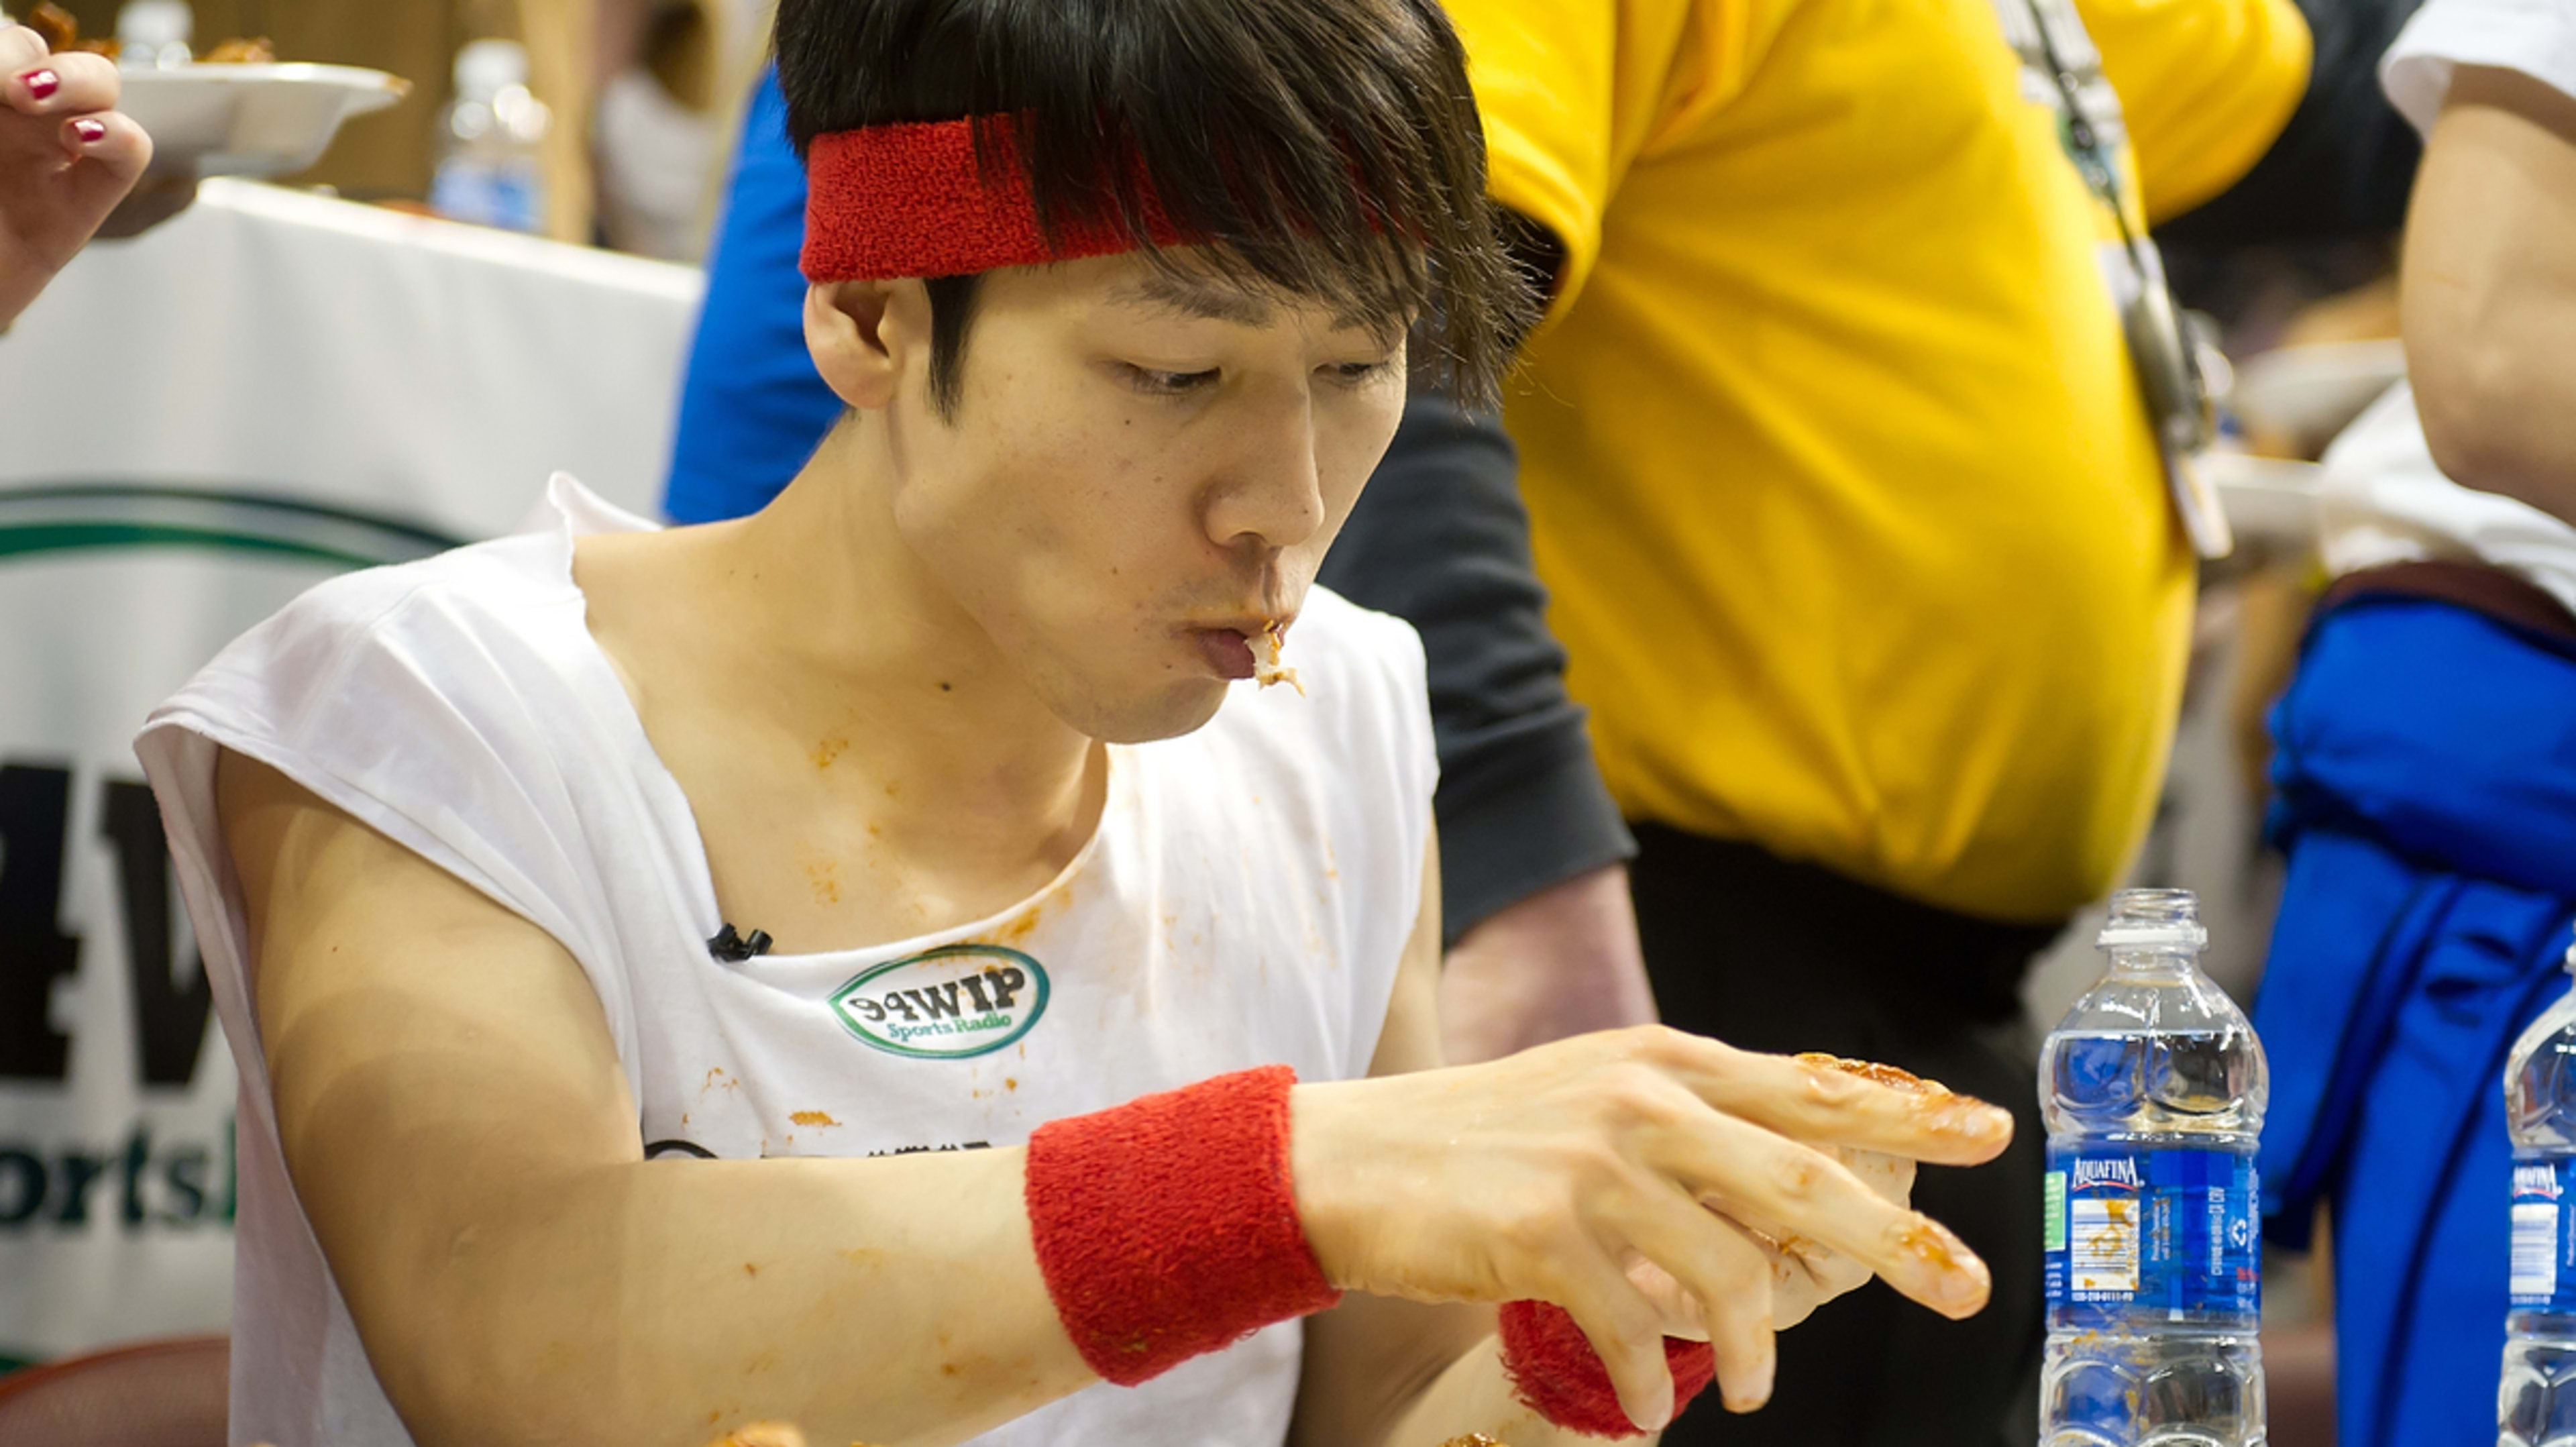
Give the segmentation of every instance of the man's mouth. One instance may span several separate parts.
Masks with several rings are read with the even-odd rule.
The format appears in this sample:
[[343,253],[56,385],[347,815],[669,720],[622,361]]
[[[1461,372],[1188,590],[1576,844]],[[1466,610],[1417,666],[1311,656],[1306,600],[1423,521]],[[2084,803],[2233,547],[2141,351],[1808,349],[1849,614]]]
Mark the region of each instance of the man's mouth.
[[1240,631],[1230,628],[1197,628],[1190,631],[1192,637],[1212,669],[1221,677],[1231,680],[1249,679],[1255,674],[1256,662],[1251,641]]

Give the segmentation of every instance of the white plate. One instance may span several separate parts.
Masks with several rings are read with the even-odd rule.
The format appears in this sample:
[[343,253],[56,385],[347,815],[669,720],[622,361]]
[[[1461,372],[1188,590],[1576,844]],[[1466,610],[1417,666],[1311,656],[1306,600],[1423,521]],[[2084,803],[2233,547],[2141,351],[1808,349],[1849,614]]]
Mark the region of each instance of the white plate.
[[275,176],[303,170],[319,159],[346,118],[391,106],[408,91],[408,83],[381,71],[337,65],[287,63],[238,65],[212,64],[122,73],[119,109],[136,120],[154,140],[153,174]]

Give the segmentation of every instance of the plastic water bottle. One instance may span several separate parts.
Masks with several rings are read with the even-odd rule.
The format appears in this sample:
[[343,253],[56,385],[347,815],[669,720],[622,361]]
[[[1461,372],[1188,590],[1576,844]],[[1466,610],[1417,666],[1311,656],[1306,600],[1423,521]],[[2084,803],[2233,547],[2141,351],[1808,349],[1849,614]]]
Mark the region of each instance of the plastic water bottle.
[[2260,1296],[2256,1143],[2269,1092],[2266,1060],[2243,1012],[2198,967],[2207,936],[2189,890],[2132,890],[2119,893],[2097,943],[2110,955],[2110,970],[2075,1004],[2045,1044],[2040,1067],[2041,1103],[2048,1134],[2044,1245],[2049,1330],[2042,1384],[2040,1438],[2043,1447],[2255,1447],[2267,1439],[2258,1335]]
[[549,110],[527,88],[529,64],[525,49],[514,40],[484,39],[464,45],[453,64],[454,98],[443,113],[438,135],[439,149],[429,199],[432,209],[450,219],[530,233],[542,229],[544,212],[539,146],[550,122]]
[[[2508,1059],[2504,1081],[2513,1159],[2507,1334],[2498,1404],[2498,1447],[2540,1447],[2576,1438],[2576,1211],[2568,1208],[2576,1202],[2576,996],[2565,996],[2539,1017],[2517,1042]],[[2569,949],[2567,967],[2576,973],[2576,948]]]
[[193,10],[186,0],[126,0],[117,13],[116,24],[120,68],[128,70],[166,69],[192,64]]

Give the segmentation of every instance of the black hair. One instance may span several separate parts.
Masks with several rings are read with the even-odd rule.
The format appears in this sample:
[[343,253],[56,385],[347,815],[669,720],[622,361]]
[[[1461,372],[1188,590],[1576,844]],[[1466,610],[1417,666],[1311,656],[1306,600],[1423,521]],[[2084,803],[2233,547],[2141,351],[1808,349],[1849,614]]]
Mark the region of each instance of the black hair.
[[[1438,377],[1469,405],[1489,401],[1535,299],[1501,246],[1495,206],[1485,197],[1484,144],[1460,44],[1435,0],[779,0],[775,49],[791,138],[801,156],[817,134],[872,125],[1010,115],[1011,129],[977,128],[980,164],[1023,167],[1045,231],[1104,225],[1124,233],[1156,264],[1178,270],[1183,263],[1153,244],[1142,199],[1149,192],[1181,233],[1211,240],[1198,263],[1229,284],[1414,329]],[[933,317],[931,399],[943,414],[954,413],[975,278],[928,278]]]

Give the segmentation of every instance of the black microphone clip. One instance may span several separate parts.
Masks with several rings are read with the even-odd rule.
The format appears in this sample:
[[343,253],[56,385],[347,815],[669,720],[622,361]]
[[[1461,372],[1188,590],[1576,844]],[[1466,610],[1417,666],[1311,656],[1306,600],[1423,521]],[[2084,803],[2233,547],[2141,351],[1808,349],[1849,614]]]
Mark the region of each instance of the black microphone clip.
[[739,963],[766,953],[774,942],[764,931],[753,929],[747,937],[738,933],[735,926],[728,922],[722,924],[718,932],[706,942],[713,958],[726,963]]

